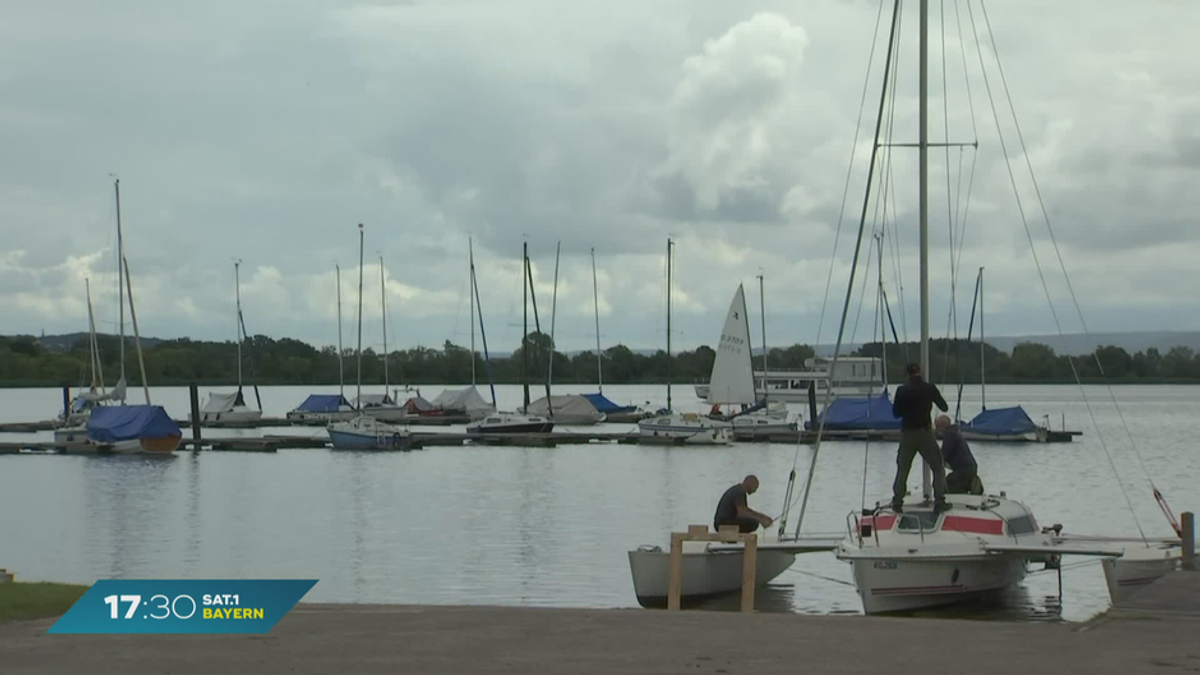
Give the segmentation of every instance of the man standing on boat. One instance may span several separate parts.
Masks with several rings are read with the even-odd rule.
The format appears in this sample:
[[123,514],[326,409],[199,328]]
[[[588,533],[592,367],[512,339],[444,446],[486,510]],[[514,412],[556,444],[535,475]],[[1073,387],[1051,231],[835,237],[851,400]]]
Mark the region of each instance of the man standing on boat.
[[897,389],[893,405],[893,415],[901,419],[901,440],[898,451],[896,476],[894,480],[892,510],[901,512],[904,497],[907,493],[907,481],[915,455],[919,453],[932,470],[935,501],[934,512],[948,510],[949,504],[945,501],[946,485],[942,454],[931,427],[931,411],[934,404],[943,412],[948,411],[948,405],[936,386],[923,380],[920,364],[910,362],[905,369],[910,379]]
[[978,465],[966,441],[961,434],[958,425],[953,424],[949,416],[943,414],[937,417],[935,425],[942,438],[942,453],[945,465],[951,471],[946,479],[947,494],[982,494],[982,484],[978,477]]
[[724,492],[718,504],[714,518],[714,529],[719,530],[722,525],[736,525],[741,533],[753,533],[761,523],[765,529],[772,525],[773,519],[766,515],[749,508],[747,504],[747,495],[755,493],[759,486],[759,481],[755,475],[748,475],[739,483],[732,486]]

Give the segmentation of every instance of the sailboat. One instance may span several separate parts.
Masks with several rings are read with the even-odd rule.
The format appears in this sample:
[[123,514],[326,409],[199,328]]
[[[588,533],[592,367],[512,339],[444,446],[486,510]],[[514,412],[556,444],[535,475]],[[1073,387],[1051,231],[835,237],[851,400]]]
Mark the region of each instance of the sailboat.
[[[672,409],[670,365],[671,361],[671,320],[673,255],[674,243],[668,238],[667,245],[667,321],[666,350],[668,372],[667,377],[667,408],[652,418],[641,420],[638,424],[640,442],[650,442],[707,445],[722,445],[730,443],[731,427],[728,423],[710,419],[695,413],[676,413]],[[745,343],[745,348],[748,353],[749,345]],[[751,394],[754,385],[751,381]]]
[[379,256],[381,299],[381,312],[383,327],[383,394],[361,394],[356,401],[358,409],[365,415],[384,422],[396,422],[405,420],[413,416],[403,405],[399,405],[389,393],[389,366],[390,356],[387,345],[386,281],[386,275],[383,257]]
[[[523,328],[521,370],[524,404],[517,412],[497,411],[488,414],[468,425],[466,429],[467,433],[472,435],[518,433],[548,433],[553,431],[555,422],[543,416],[523,412],[530,404],[528,373],[528,354],[531,341],[528,338],[528,301],[532,291],[532,273],[528,255],[527,244],[523,244]],[[491,384],[490,360],[487,356],[486,338],[484,335],[485,361],[488,365],[489,383]],[[478,304],[478,290],[472,261],[472,284]],[[492,402],[495,407],[495,390],[492,384]],[[539,323],[534,302],[535,324]],[[480,315],[480,327],[482,336],[483,330],[482,315]],[[547,381],[547,394],[549,394],[549,386]]]
[[596,343],[597,387],[597,392],[582,394],[598,412],[603,414],[607,423],[634,423],[651,416],[651,413],[635,405],[618,405],[603,394],[603,351],[601,347],[600,325],[598,299],[598,283],[596,271],[595,251],[593,247],[590,251],[591,257],[593,284],[593,297]]
[[[460,414],[468,416],[470,420],[477,421],[496,412],[495,391],[491,376],[490,363],[485,336],[482,311],[479,301],[473,254],[473,240],[468,238],[469,256],[468,297],[470,305],[470,318],[471,386],[463,389],[446,389],[432,402],[435,409],[445,414]],[[492,393],[492,401],[489,405],[479,393],[477,387],[477,355],[475,339],[475,323],[478,315],[480,333],[484,335],[484,351],[490,389]]]
[[[334,449],[366,449],[371,450],[394,449],[409,449],[411,445],[411,437],[408,429],[390,425],[360,410],[354,417],[348,420],[332,421],[327,425],[327,431]],[[364,235],[363,226],[360,222],[358,226],[360,237],[360,255],[358,295],[357,368],[356,399],[362,401],[362,310],[363,288],[363,253]]]
[[108,404],[113,401],[123,402],[125,395],[125,388],[122,382],[110,392],[105,390],[102,364],[95,327],[94,315],[90,291],[90,280],[85,279],[85,294],[88,310],[89,351],[91,376],[88,390],[79,394],[70,401],[69,408],[58,415],[54,436],[55,443],[87,443],[86,422],[94,408]]
[[[240,300],[240,259],[234,261],[235,277],[236,328],[237,340],[236,354],[237,362],[237,390],[233,393],[221,393],[211,392],[201,412],[201,422],[231,425],[242,423],[252,423],[261,419],[263,411],[247,406],[243,393],[243,372],[242,344],[246,338]],[[255,386],[256,396],[258,390]]]
[[124,299],[128,294],[130,314],[134,332],[135,345],[145,401],[144,405],[103,406],[93,409],[86,422],[88,442],[102,452],[121,454],[138,454],[170,456],[178,446],[183,433],[161,406],[152,405],[141,346],[128,262],[124,254],[121,225],[119,179],[115,179],[114,186],[116,203],[119,313],[120,317],[120,377],[113,393],[123,402],[126,383],[125,368]]
[[304,423],[313,423],[326,424],[332,421],[345,421],[353,419],[358,416],[358,412],[345,397],[344,384],[344,352],[342,338],[341,282],[340,265],[335,262],[335,279],[337,314],[338,340],[337,350],[339,381],[339,393],[335,395],[329,394],[311,394],[297,407],[286,414],[287,419]]

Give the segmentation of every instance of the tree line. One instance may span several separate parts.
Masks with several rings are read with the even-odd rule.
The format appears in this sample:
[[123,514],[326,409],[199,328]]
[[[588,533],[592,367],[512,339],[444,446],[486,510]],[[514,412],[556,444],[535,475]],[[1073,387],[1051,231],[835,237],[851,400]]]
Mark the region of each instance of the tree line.
[[[1101,346],[1089,355],[1067,357],[1042,344],[1021,343],[1010,354],[983,344],[982,358],[988,383],[1069,383],[1075,380],[1074,370],[1083,381],[1170,383],[1200,382],[1200,357],[1190,347],[1174,347],[1164,354],[1153,348],[1131,354],[1117,346]],[[359,358],[352,348],[343,352],[341,373],[336,347],[318,348],[298,340],[255,335],[243,343],[243,377],[247,383],[314,385],[356,381]],[[533,332],[508,356],[485,359],[481,352],[474,357],[476,381],[515,384],[526,378],[532,383],[544,382],[552,368],[553,382],[589,384],[597,381],[596,352],[589,351],[568,355],[554,350],[552,367],[549,335]],[[143,350],[147,379],[154,385],[179,385],[194,381],[206,385],[224,385],[237,381],[236,343],[180,339],[163,341]],[[66,352],[44,349],[33,336],[0,337],[0,386],[86,385],[90,379],[90,355],[87,339],[80,339]],[[604,383],[615,384],[707,381],[716,352],[706,345],[667,356],[662,350],[646,355],[619,344],[602,352]],[[386,360],[389,382],[396,384],[466,384],[472,379],[472,355],[468,348],[446,341],[440,349],[421,347],[391,351]],[[938,339],[931,341],[931,365],[927,377],[936,382],[978,383],[981,369],[981,343]],[[886,358],[889,382],[901,382],[905,362],[918,358],[918,344],[864,344],[853,354]],[[768,363],[770,370],[802,370],[815,351],[808,344],[769,349]],[[118,378],[119,337],[97,335],[105,384],[112,386]],[[384,357],[370,349],[364,349],[361,356],[363,383],[381,383],[384,379]],[[141,383],[132,341],[126,344],[128,383],[133,386]],[[755,368],[762,368],[761,354],[755,358]]]

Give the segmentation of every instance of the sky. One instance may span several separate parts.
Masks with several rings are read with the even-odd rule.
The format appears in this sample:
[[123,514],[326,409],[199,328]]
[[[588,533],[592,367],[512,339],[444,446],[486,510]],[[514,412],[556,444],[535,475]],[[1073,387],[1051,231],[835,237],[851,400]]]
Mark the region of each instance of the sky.
[[[746,283],[754,338],[760,341],[758,275],[763,275],[769,344],[832,342],[842,312],[869,166],[892,5],[865,0],[591,2],[535,0],[364,2],[329,0],[180,3],[155,0],[0,2],[0,334],[86,331],[85,279],[90,280],[99,331],[117,330],[114,177],[120,178],[122,226],[140,332],[149,336],[234,339],[234,259],[240,259],[241,297],[248,331],[325,345],[337,343],[337,263],[340,267],[344,340],[352,345],[359,297],[358,223],[364,223],[363,344],[382,343],[381,295],[386,292],[389,347],[469,343],[468,240],[472,243],[489,348],[507,352],[519,344],[522,315],[521,249],[528,242],[542,329],[549,332],[556,248],[561,246],[554,327],[560,350],[585,349],[596,343],[591,252],[594,248],[601,342],[653,349],[666,343],[665,241],[676,241],[671,337],[678,348],[714,343],[736,285]],[[1199,257],[1200,51],[1193,38],[1200,4],[1165,0],[1130,6],[1124,1],[930,1],[930,142],[961,144],[929,150],[930,322],[934,337],[966,330],[977,269],[983,266],[987,331],[999,335],[1081,331],[1071,289],[1091,331],[1200,329]],[[877,264],[872,235],[884,233],[883,282],[901,338],[919,337],[917,149],[898,146],[880,154],[876,195],[888,184],[887,201],[871,201],[845,340],[866,341],[876,332]],[[917,3],[909,1],[900,20],[895,86],[886,117],[893,144],[917,141]]]

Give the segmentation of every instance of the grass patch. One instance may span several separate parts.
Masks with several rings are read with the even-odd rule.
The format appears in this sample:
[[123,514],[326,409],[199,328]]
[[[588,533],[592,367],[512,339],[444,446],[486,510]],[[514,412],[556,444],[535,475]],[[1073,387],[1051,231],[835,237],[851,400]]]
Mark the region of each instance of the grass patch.
[[80,585],[40,582],[34,583],[15,582],[0,584],[0,622],[37,619],[59,616],[63,614],[88,590],[88,586]]

